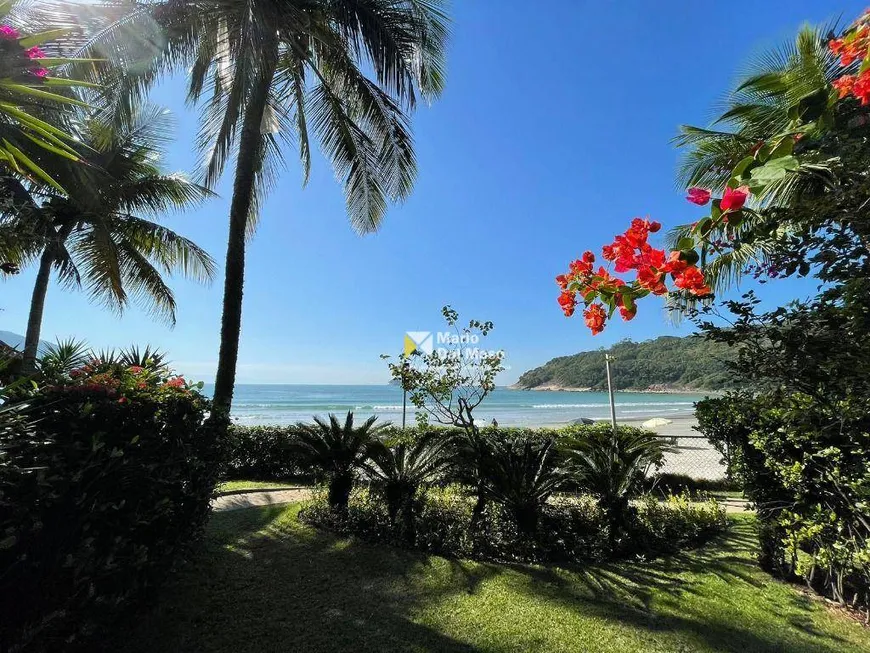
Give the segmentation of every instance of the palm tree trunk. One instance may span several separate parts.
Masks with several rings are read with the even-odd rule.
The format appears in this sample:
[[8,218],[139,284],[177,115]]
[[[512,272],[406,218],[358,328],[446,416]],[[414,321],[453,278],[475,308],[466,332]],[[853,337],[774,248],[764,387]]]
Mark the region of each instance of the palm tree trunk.
[[51,270],[54,262],[55,254],[53,244],[48,244],[40,257],[40,262],[33,291],[25,338],[22,366],[22,374],[32,374],[35,370],[45,302],[50,279]]
[[274,58],[273,63],[263,72],[254,89],[246,108],[240,139],[230,211],[229,233],[225,269],[225,277],[219,355],[213,402],[213,412],[219,416],[227,416],[231,408],[235,379],[241,324],[244,279],[246,234],[249,215],[254,195],[257,174],[262,164],[262,144],[261,125],[275,71]]

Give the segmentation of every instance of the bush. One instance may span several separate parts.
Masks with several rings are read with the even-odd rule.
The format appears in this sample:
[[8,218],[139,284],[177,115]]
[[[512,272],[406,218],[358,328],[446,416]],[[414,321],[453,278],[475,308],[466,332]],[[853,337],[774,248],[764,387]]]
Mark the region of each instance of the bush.
[[237,479],[274,481],[297,480],[310,483],[313,479],[313,470],[304,466],[299,456],[292,451],[289,445],[295,439],[299,426],[245,426],[233,425],[229,428],[228,441],[229,451],[226,471],[227,479]]
[[617,550],[610,548],[606,515],[596,500],[588,495],[554,497],[544,505],[534,534],[523,533],[510,510],[497,504],[488,504],[476,522],[473,518],[475,499],[466,487],[451,485],[444,488],[433,488],[420,497],[420,508],[415,514],[415,542],[408,542],[403,533],[392,526],[384,502],[365,489],[356,489],[351,495],[346,516],[329,509],[325,493],[321,492],[299,512],[303,522],[340,533],[417,549],[444,556],[485,560],[525,562],[558,562],[567,563],[637,555],[649,556],[698,545],[726,526],[724,510],[714,501],[694,503],[686,497],[674,497],[662,504],[650,498],[640,500],[627,538]]
[[0,639],[1,650],[72,648],[133,603],[149,595],[201,533],[209,513],[209,503],[220,474],[223,449],[220,427],[203,425],[210,404],[194,387],[162,370],[96,365],[73,371],[71,375],[29,394],[4,413],[0,444],[0,557]]

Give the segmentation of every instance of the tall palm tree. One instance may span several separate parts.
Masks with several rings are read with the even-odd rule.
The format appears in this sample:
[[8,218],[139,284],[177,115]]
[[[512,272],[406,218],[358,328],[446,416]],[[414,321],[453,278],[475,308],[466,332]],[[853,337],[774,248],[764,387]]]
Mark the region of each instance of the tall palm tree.
[[90,297],[120,312],[133,297],[160,317],[174,323],[176,302],[162,275],[177,272],[204,283],[214,275],[214,263],[207,253],[190,240],[149,219],[175,209],[184,209],[211,195],[210,191],[178,174],[165,174],[159,166],[163,147],[170,134],[167,111],[146,106],[120,131],[94,119],[84,120],[79,132],[84,165],[61,157],[44,156],[40,163],[69,192],[61,193],[53,185],[19,181],[8,177],[1,181],[17,199],[1,218],[4,229],[29,230],[32,234],[22,245],[22,260],[39,260],[38,270],[33,292],[25,340],[23,370],[28,373],[34,369],[45,301],[52,269],[64,285],[78,288],[84,284]]
[[227,247],[220,351],[214,394],[215,413],[230,411],[240,335],[246,240],[254,232],[261,203],[283,160],[281,143],[298,147],[304,181],[308,178],[312,137],[317,139],[343,183],[351,225],[361,234],[377,230],[390,201],[399,201],[409,196],[417,172],[408,116],[419,94],[429,101],[443,90],[447,19],[442,0],[163,0],[139,5],[94,41],[87,52],[118,53],[110,59],[131,61],[137,32],[159,35],[145,51],[151,59],[129,67],[137,73],[120,80],[118,92],[107,109],[121,118],[154,80],[167,71],[190,70],[189,97],[204,106],[200,144],[204,153],[205,182],[212,186],[223,173],[227,160],[236,155]]
[[[679,187],[702,186],[721,193],[731,177],[733,170],[761,144],[809,125],[806,141],[811,141],[830,127],[833,117],[831,110],[832,81],[843,73],[838,61],[829,51],[827,43],[831,26],[817,27],[804,25],[793,40],[754,59],[724,103],[723,111],[710,128],[682,126],[675,143],[685,150],[677,176]],[[770,244],[766,239],[745,238],[759,225],[748,215],[737,231],[740,237],[735,248],[723,252],[705,266],[705,274],[716,291],[724,290],[737,281],[748,263],[767,264]],[[768,185],[758,198],[760,206],[791,206],[809,193],[815,193],[830,183],[830,162],[809,152],[801,157],[801,168],[778,182]],[[671,234],[672,246],[688,233],[688,227],[680,227]],[[779,224],[779,230],[788,231],[795,225]],[[724,235],[714,234],[713,239]]]

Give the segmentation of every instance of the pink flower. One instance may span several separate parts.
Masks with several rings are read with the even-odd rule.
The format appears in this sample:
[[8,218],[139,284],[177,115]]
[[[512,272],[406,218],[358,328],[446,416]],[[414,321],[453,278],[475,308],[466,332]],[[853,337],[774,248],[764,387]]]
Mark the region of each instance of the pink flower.
[[698,187],[692,187],[687,190],[687,200],[699,206],[707,204],[710,200],[711,196],[711,192],[706,189]]
[[726,188],[724,195],[720,203],[720,208],[724,211],[737,211],[741,210],[750,194],[749,186],[741,186],[736,189]]
[[5,24],[0,27],[0,38],[5,39],[17,39],[20,37],[20,33],[14,28]]
[[49,70],[45,68],[38,68],[31,70],[31,73],[36,76],[40,78],[44,78],[45,77],[49,74]]
[[31,59],[41,59],[46,57],[46,53],[38,47],[35,46],[26,50],[25,49],[25,54]]

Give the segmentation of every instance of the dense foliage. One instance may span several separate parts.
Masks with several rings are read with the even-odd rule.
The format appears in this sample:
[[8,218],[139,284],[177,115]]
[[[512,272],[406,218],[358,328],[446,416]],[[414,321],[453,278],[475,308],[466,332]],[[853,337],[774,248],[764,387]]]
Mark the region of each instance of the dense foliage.
[[451,485],[443,488],[432,488],[419,498],[419,508],[415,513],[413,530],[416,536],[413,542],[392,526],[384,503],[367,489],[359,488],[351,495],[347,513],[340,516],[330,510],[324,494],[319,494],[303,508],[299,516],[304,522],[339,532],[415,548],[439,555],[486,560],[537,562],[571,562],[601,560],[623,557],[660,555],[696,546],[726,528],[725,511],[713,500],[700,501],[684,496],[670,496],[663,502],[651,497],[639,500],[627,526],[628,537],[622,540],[617,549],[612,548],[604,511],[591,496],[556,496],[544,505],[532,530],[520,528],[513,512],[502,504],[489,504],[479,519],[474,518],[474,499],[462,487]]
[[210,404],[192,385],[163,369],[122,366],[97,361],[57,376],[33,392],[19,386],[17,400],[3,410],[0,432],[0,596],[0,648],[12,651],[24,646],[67,650],[118,615],[120,611],[151,593],[199,535],[209,514],[209,503],[221,471],[222,439],[203,425]]
[[674,389],[687,390],[716,390],[733,387],[734,381],[725,364],[733,355],[727,347],[707,342],[699,336],[679,337],[663,336],[655,339],[636,343],[626,339],[605,350],[601,349],[553,359],[542,366],[525,372],[516,384],[523,388],[549,386],[605,390],[607,386],[604,361],[605,353],[614,356],[619,362],[612,368],[614,387],[620,390]]
[[[637,429],[621,427],[615,439],[607,426],[573,427],[560,430],[488,429],[471,432],[461,429],[383,431],[361,456],[355,470],[356,487],[341,504],[335,501],[333,486],[328,481],[325,492],[302,512],[302,519],[319,526],[445,554],[490,559],[559,560],[655,553],[698,541],[723,527],[725,517],[714,503],[701,507],[682,500],[667,504],[676,511],[654,526],[652,517],[657,500],[637,501],[644,494],[644,480],[660,465],[664,446],[658,437]],[[359,455],[359,447],[350,446],[343,461]],[[323,441],[334,441],[333,434],[320,430]],[[583,498],[565,496],[564,492],[580,490]]]

